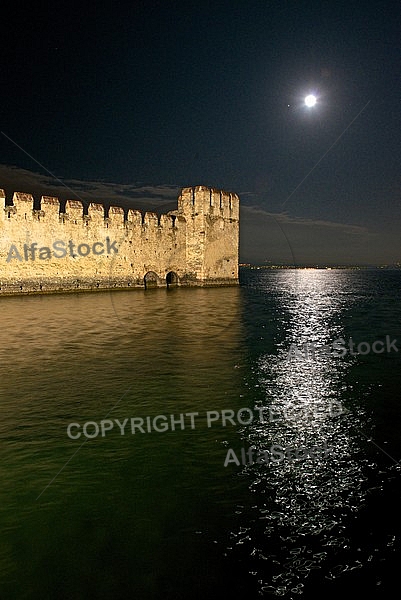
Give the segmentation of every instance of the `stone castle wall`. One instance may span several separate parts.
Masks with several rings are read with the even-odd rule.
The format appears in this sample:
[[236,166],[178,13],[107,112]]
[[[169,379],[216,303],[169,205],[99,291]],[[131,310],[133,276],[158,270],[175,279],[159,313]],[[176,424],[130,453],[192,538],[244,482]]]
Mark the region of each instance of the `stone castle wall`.
[[40,210],[34,210],[34,200],[31,194],[14,192],[12,205],[7,205],[4,191],[0,189],[0,295],[49,292],[161,286],[171,284],[191,286],[228,285],[238,284],[239,216],[239,199],[237,195],[201,186],[182,189],[177,209],[161,216],[151,212],[142,213],[131,209],[125,214],[122,208],[111,206],[107,216],[102,204],[91,203],[85,215],[82,202],[67,200],[64,213],[60,213],[60,203],[57,198],[42,196]]

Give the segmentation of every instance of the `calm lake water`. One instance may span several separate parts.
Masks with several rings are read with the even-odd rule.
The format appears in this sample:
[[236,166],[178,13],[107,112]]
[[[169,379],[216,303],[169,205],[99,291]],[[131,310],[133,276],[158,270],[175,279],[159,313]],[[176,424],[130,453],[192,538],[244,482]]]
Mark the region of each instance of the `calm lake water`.
[[[350,597],[389,598],[392,584],[397,585],[400,556],[401,425],[401,272],[338,270],[242,270],[239,288],[215,289],[179,289],[1,298],[0,358],[2,415],[1,482],[0,599],[172,599],[285,597],[304,599]],[[383,353],[350,354],[349,338],[356,344],[383,341]],[[345,356],[334,356],[321,348],[343,338]],[[271,456],[275,444],[277,462],[256,462],[256,455]],[[240,458],[253,447],[253,462]],[[305,343],[315,351],[304,354]]]

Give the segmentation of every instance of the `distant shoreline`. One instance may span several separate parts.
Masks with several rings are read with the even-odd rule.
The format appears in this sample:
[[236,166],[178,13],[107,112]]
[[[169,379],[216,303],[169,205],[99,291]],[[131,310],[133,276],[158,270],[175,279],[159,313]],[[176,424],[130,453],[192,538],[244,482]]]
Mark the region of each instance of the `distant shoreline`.
[[248,263],[240,263],[238,267],[242,269],[247,268],[256,270],[265,269],[273,270],[282,269],[306,269],[329,270],[397,270],[401,270],[401,263],[398,263],[390,265],[315,265],[311,264],[291,265],[255,265]]

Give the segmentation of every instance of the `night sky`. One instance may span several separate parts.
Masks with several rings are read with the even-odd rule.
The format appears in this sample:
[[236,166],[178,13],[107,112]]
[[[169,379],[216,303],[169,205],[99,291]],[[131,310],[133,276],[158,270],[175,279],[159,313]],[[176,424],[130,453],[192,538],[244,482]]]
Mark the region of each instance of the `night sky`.
[[[10,197],[14,190],[107,202],[164,212],[173,209],[180,187],[204,184],[238,193],[241,200],[241,262],[304,264],[394,263],[401,260],[401,157],[400,146],[401,6],[398,2],[250,1],[244,2],[115,2],[111,3],[54,2],[50,4],[4,2],[1,34],[0,183]],[[317,106],[307,109],[303,100],[309,92],[317,96]]]

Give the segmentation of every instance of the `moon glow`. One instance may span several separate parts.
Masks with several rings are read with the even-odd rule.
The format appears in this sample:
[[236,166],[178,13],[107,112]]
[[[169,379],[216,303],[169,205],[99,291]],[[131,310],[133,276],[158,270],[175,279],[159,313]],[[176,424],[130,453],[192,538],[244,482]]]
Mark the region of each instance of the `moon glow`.
[[309,107],[313,107],[316,103],[317,100],[315,96],[311,94],[307,96],[306,95],[305,102],[306,106]]

